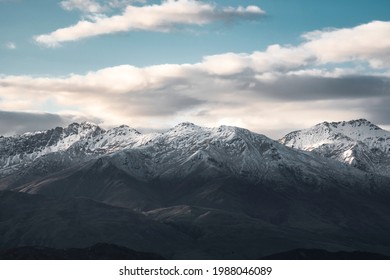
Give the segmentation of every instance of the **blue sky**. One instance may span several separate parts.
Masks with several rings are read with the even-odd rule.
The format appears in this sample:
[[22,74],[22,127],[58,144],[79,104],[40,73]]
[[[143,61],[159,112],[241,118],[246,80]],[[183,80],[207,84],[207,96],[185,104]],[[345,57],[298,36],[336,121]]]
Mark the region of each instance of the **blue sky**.
[[201,125],[214,126],[222,124],[242,126],[276,138],[292,128],[302,128],[318,122],[365,117],[387,128],[390,124],[390,117],[386,106],[390,104],[389,94],[390,34],[390,2],[385,0],[361,1],[334,0],[328,1],[288,0],[197,1],[193,0],[142,1],[130,0],[103,1],[95,0],[0,0],[0,112],[3,119],[1,133],[8,134],[66,124],[71,121],[92,120],[108,127],[123,123],[146,130],[163,129],[182,121],[192,121]]

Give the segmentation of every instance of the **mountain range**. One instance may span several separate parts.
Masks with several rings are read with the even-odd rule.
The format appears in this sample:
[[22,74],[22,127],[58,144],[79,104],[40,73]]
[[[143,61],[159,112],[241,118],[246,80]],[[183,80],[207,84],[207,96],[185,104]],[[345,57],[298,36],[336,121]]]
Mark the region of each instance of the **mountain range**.
[[319,124],[309,129],[292,132],[278,141],[242,128],[226,126],[207,128],[188,123],[182,123],[162,133],[143,134],[127,126],[105,130],[92,123],[71,124],[67,127],[0,138],[0,247],[4,250],[26,246],[39,246],[57,249],[84,248],[99,243],[114,244],[142,252],[150,252],[167,259],[254,259],[300,248],[334,251],[359,251],[390,255],[390,167],[389,163],[390,133],[364,119],[346,122]]

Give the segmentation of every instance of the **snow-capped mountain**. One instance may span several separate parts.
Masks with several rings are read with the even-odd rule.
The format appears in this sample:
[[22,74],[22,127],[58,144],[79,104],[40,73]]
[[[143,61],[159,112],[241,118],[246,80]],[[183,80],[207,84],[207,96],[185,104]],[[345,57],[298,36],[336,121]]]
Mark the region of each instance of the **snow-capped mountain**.
[[[197,126],[191,123],[182,123],[163,133],[159,133],[142,135],[137,131],[126,126],[122,126],[108,130],[104,130],[97,126],[89,123],[71,125],[66,128],[58,128],[44,132],[30,133],[14,137],[2,138],[2,168],[3,174],[17,174],[18,181],[22,179],[31,180],[31,172],[36,173],[40,177],[63,169],[106,156],[104,161],[108,161],[126,173],[141,181],[159,178],[185,178],[191,174],[201,172],[201,176],[234,176],[252,183],[263,181],[279,181],[279,185],[287,184],[293,179],[279,173],[298,173],[302,182],[314,184],[328,180],[328,176],[334,176],[335,169],[346,183],[353,177],[357,178],[364,175],[360,174],[352,176],[351,170],[334,161],[325,159],[309,153],[303,153],[286,147],[264,136],[239,127],[222,126],[215,128],[208,128]],[[329,169],[329,173],[317,176],[318,170]],[[40,173],[43,169],[47,173]]]
[[136,130],[123,125],[106,131],[95,124],[85,122],[80,124],[74,123],[65,128],[59,127],[45,131],[41,131],[8,137],[0,136],[0,177],[4,176],[23,169],[43,158],[48,161],[53,160],[52,155],[64,153],[61,157],[63,162],[65,159],[74,160],[84,161],[94,156],[111,153],[118,150],[134,145],[137,141],[141,141],[143,137],[136,137],[141,134]]
[[[37,159],[21,170],[0,180],[0,189],[11,189],[34,194],[45,193],[58,198],[66,196],[75,196],[89,197],[96,200],[118,206],[139,209],[161,206],[164,202],[159,201],[162,197],[172,201],[182,194],[191,194],[188,199],[204,200],[203,186],[207,188],[208,206],[219,204],[224,205],[226,199],[220,198],[220,182],[237,181],[243,184],[267,186],[272,189],[303,191],[310,191],[335,187],[345,190],[368,189],[372,187],[383,188],[390,181],[379,176],[370,177],[364,172],[312,153],[292,149],[262,135],[238,127],[222,126],[215,128],[208,128],[197,126],[191,123],[182,123],[163,133],[144,135],[123,127],[111,131],[126,131],[122,133],[115,133],[100,130],[95,136],[84,137],[70,145],[67,149],[49,154]],[[156,194],[150,187],[158,183],[160,190],[167,184],[171,186],[165,192]],[[215,182],[214,191],[210,191],[205,185]],[[188,187],[197,182],[197,187]]]
[[[106,156],[110,162],[128,174],[140,180],[151,180],[157,178],[183,178],[201,169],[203,176],[222,174],[243,178],[251,182],[268,180],[291,181],[285,176],[279,176],[286,168],[293,172],[300,172],[302,178],[313,183],[333,174],[316,175],[317,171],[322,169],[335,170],[345,178],[352,177],[351,170],[336,162],[319,157],[315,154],[299,152],[286,146],[320,153],[328,157],[360,167],[364,158],[355,155],[369,155],[365,150],[370,151],[369,158],[371,164],[375,155],[379,155],[386,159],[388,149],[386,132],[364,120],[350,122],[336,123],[324,123],[305,131],[294,132],[281,139],[281,144],[262,135],[238,127],[222,126],[215,128],[200,127],[191,123],[182,123],[163,133],[143,134],[125,125],[108,130],[105,130],[92,123],[72,124],[65,128],[57,128],[42,132],[28,133],[18,136],[0,138],[0,173],[4,177],[17,173],[17,184],[21,184],[24,177],[28,180],[45,175]],[[366,171],[372,169],[360,168]],[[329,155],[323,152],[328,151]]]
[[307,151],[311,151],[326,157],[334,159],[360,169],[364,171],[376,173],[386,176],[390,176],[390,132],[382,129],[379,127],[364,119],[338,122],[324,122],[307,129],[291,132],[278,141],[286,146]]
[[[238,127],[224,126],[213,128],[200,127],[191,123],[182,123],[163,133],[142,134],[126,126],[105,130],[88,122],[41,132],[1,138],[1,171],[0,190],[0,247],[34,246],[75,247],[89,246],[97,242],[109,242],[135,249],[156,252],[167,258],[206,258],[255,259],[262,256],[298,248],[315,248],[331,250],[358,250],[390,254],[390,178],[366,172],[312,152],[290,148],[265,136]],[[170,249],[160,245],[167,239]],[[139,229],[134,229],[139,222],[143,226]],[[348,135],[354,136],[352,128]]]

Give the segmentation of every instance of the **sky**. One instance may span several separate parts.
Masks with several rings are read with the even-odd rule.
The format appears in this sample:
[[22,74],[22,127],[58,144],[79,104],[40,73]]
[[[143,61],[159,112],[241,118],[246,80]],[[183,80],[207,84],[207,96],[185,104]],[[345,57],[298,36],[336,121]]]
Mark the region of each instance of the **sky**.
[[0,135],[9,135],[67,125],[73,122],[91,121],[105,128],[126,124],[143,132],[164,130],[182,122],[192,122],[198,125],[212,127],[223,125],[240,126],[276,139],[293,130],[306,128],[324,121],[338,121],[365,118],[386,129],[390,128],[390,2],[386,0],[335,0],[323,1],[301,0],[226,0],[164,0],[160,1],[140,0],[0,0]]

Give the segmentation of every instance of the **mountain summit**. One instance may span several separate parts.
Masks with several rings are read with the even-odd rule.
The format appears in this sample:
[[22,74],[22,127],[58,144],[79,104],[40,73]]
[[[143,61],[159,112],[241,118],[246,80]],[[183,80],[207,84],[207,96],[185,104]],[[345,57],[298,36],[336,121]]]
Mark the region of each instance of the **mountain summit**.
[[278,141],[289,147],[316,153],[325,157],[334,159],[360,169],[367,172],[376,173],[386,176],[390,176],[390,132],[382,129],[375,125],[365,119],[337,122],[324,122],[307,129],[291,132]]

